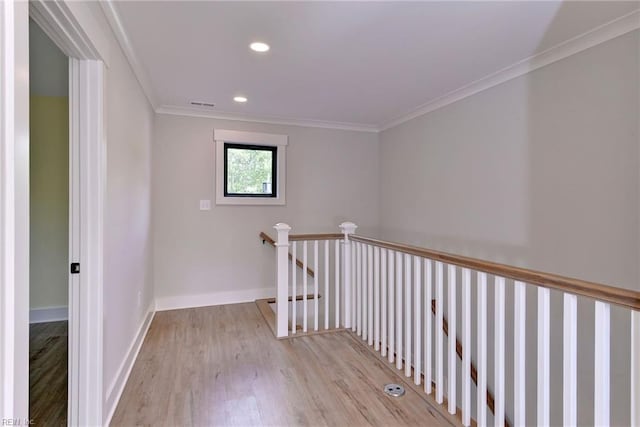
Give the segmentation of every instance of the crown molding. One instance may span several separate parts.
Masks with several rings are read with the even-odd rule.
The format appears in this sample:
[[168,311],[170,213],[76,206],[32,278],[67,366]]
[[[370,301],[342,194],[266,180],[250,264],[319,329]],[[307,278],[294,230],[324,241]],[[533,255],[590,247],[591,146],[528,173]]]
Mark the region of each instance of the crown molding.
[[148,101],[154,110],[158,104],[148,75],[142,64],[138,58],[123,25],[113,0],[108,0],[99,2],[110,26],[142,89]]
[[[97,30],[98,26],[94,17],[72,2],[54,2],[43,0],[30,0],[29,5],[29,15],[62,52],[71,57],[79,57],[89,59],[101,59],[108,68],[110,60],[108,45],[108,39]],[[74,39],[60,34],[59,28],[71,28],[79,36]]]
[[158,105],[149,77],[137,56],[116,9],[113,0],[107,0],[100,3],[109,24],[148,100],[157,114],[164,114],[272,124],[370,132],[378,132],[386,130],[423,115],[533,71],[640,28],[640,10],[636,10],[536,54],[427,102],[395,118],[376,125],[356,123],[264,116],[242,115],[221,111],[208,111],[191,107],[168,105]]
[[193,117],[261,123],[281,125],[322,128],[338,130],[342,130],[377,133],[379,130],[377,126],[373,125],[357,123],[326,121],[306,119],[300,119],[284,118],[268,116],[241,115],[220,111],[208,111],[196,108],[168,105],[164,105],[155,109],[156,114],[162,114]]
[[614,20],[599,26],[539,53],[448,93],[432,100],[404,114],[379,125],[379,130],[383,131],[391,128],[485,90],[526,74],[540,68],[568,57],[605,42],[640,28],[640,10],[636,10]]

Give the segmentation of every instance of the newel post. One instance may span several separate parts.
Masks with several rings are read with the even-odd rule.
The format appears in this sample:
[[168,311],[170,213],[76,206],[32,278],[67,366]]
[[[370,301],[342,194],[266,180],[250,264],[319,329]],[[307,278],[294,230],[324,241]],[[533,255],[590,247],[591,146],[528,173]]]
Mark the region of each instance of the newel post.
[[277,231],[276,250],[276,275],[277,281],[276,304],[276,336],[279,338],[288,336],[288,265],[289,243],[289,232],[292,228],[284,223],[278,223],[273,228]]
[[352,303],[351,299],[352,293],[352,285],[351,281],[352,277],[351,270],[352,272],[352,259],[351,242],[349,239],[349,235],[354,234],[357,227],[357,225],[351,222],[343,222],[339,227],[342,231],[344,235],[344,249],[343,254],[344,276],[344,325],[346,329],[352,327]]

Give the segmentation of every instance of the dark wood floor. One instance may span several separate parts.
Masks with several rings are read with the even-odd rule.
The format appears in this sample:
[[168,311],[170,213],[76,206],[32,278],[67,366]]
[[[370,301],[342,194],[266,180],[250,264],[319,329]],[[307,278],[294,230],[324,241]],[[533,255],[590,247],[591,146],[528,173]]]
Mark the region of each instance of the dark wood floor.
[[383,384],[400,381],[396,373],[365,348],[347,331],[277,341],[255,305],[251,303],[160,312],[156,314],[112,420],[112,426],[148,425],[197,426],[227,425],[231,426],[286,425],[325,426],[435,426],[450,425],[415,391],[408,388],[405,397],[393,398],[382,393]]
[[30,417],[36,426],[58,426],[67,424],[67,420],[68,334],[68,321],[30,324],[29,376],[30,394]]

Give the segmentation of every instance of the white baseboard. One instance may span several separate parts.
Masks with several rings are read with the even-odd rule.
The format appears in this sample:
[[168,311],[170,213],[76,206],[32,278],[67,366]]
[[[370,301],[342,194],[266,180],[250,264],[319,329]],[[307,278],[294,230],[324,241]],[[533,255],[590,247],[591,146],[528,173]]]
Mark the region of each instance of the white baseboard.
[[147,333],[155,313],[153,302],[149,308],[146,315],[137,332],[129,348],[125,357],[120,365],[116,375],[108,389],[105,402],[104,412],[107,416],[104,425],[108,426],[110,423],[125,386]]
[[68,320],[68,306],[60,306],[56,307],[35,308],[30,310],[29,319],[29,323],[39,323],[59,321],[63,321]]
[[276,292],[275,288],[261,288],[255,289],[232,291],[225,291],[206,294],[177,296],[169,297],[161,297],[156,299],[156,310],[158,311],[209,306],[250,302],[260,299],[274,297]]

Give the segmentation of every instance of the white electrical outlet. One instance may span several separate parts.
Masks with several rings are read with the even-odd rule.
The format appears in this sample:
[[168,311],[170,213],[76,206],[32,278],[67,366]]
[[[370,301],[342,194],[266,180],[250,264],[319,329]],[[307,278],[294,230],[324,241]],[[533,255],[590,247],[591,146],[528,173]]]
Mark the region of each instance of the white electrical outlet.
[[140,291],[138,291],[137,298],[137,306],[140,307],[141,305],[142,296],[142,292]]
[[211,200],[200,200],[199,205],[200,203],[200,210],[203,211],[211,210]]

